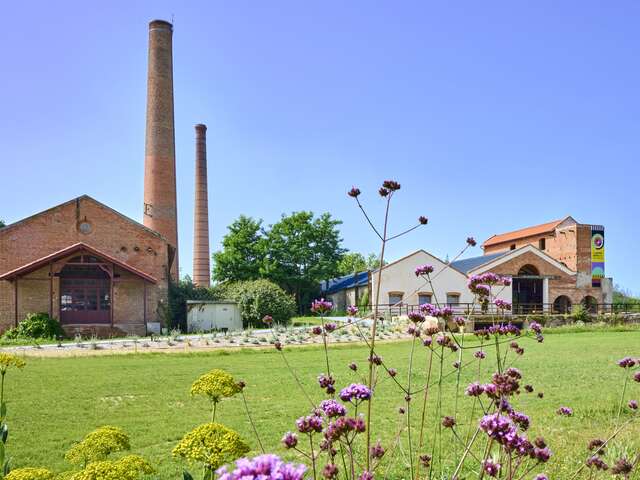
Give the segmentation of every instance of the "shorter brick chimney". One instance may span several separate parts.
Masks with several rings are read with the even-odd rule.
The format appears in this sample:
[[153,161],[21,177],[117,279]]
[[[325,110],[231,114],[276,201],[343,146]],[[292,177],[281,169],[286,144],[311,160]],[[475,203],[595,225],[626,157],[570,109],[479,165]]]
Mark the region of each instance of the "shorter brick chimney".
[[210,287],[210,272],[209,228],[208,209],[207,161],[206,150],[206,125],[202,124],[195,125],[196,135],[195,191],[194,214],[194,238],[193,261],[193,281],[195,285],[202,287]]

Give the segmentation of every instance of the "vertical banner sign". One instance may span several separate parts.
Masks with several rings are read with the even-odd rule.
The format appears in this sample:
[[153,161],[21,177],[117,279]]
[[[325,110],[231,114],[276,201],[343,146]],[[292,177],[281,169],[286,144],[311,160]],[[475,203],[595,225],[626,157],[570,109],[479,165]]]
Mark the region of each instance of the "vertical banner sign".
[[605,253],[604,230],[604,226],[595,225],[591,225],[591,256],[592,286],[597,287],[601,286],[601,279],[604,278],[605,270]]

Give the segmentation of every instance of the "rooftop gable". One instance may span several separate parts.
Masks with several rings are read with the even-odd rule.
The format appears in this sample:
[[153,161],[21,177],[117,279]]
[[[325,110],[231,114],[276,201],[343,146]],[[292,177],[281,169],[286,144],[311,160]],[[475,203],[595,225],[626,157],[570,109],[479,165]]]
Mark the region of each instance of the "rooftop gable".
[[486,240],[482,245],[484,247],[500,244],[528,237],[550,233],[560,226],[566,226],[573,221],[573,224],[578,223],[570,216],[567,217],[549,222],[516,230],[495,235]]
[[103,203],[90,196],[85,194],[62,203],[24,218],[0,228],[0,235],[4,234],[12,230],[13,228],[25,223],[35,218],[79,201],[89,201],[107,210],[139,228],[144,230],[148,233],[162,239],[168,243],[168,240],[159,233],[132,219]]
[[541,250],[531,245],[525,245],[517,249],[502,253],[495,258],[478,266],[467,272],[470,275],[483,273],[492,269],[501,264],[519,256],[527,252],[531,252],[568,275],[575,275],[578,273],[568,268],[565,264],[564,264]]

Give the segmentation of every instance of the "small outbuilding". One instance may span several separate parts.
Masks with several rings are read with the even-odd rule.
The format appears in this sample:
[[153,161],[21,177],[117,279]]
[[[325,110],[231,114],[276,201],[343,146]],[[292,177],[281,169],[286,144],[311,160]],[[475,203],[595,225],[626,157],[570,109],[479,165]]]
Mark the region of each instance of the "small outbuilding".
[[215,330],[225,330],[229,331],[240,330],[243,328],[242,319],[239,308],[236,302],[230,301],[187,300],[187,328],[188,332],[205,332]]

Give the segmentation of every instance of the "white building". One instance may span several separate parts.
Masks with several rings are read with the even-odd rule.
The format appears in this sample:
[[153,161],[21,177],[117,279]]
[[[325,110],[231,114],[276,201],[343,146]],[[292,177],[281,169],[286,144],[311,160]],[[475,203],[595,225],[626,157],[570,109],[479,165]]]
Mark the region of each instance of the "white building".
[[[467,287],[468,277],[465,273],[446,263],[437,257],[421,249],[386,265],[382,270],[379,302],[376,296],[377,292],[378,271],[371,272],[371,301],[380,305],[397,306],[415,306],[427,303],[438,305],[448,305],[461,313],[473,305],[474,297]],[[434,272],[430,274],[431,282],[415,275],[415,268],[425,264],[433,266]],[[511,302],[511,287],[506,287],[498,293],[498,297]]]

